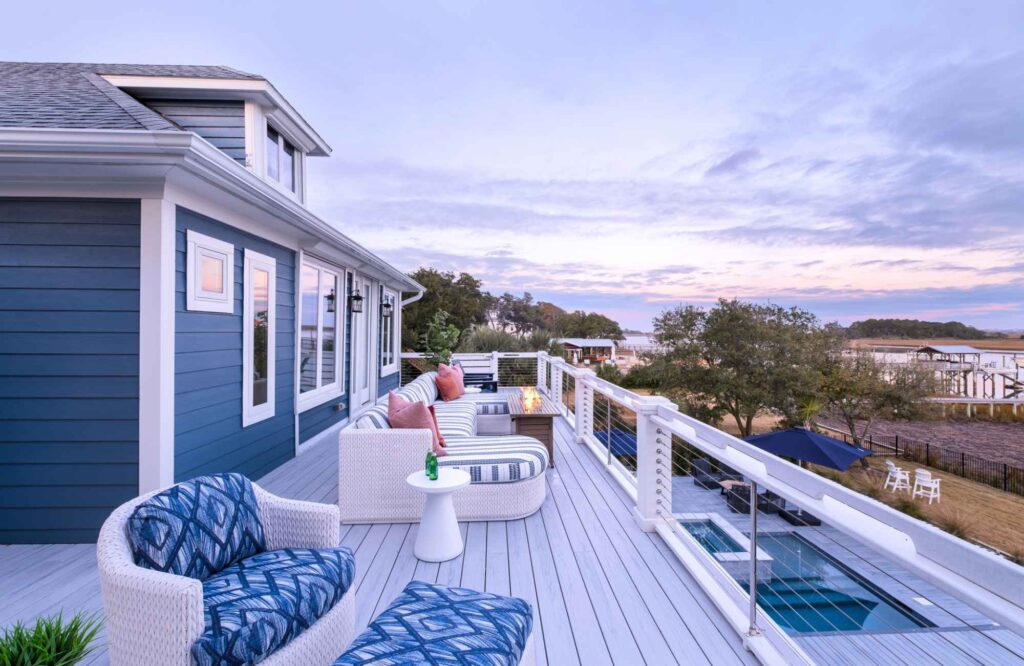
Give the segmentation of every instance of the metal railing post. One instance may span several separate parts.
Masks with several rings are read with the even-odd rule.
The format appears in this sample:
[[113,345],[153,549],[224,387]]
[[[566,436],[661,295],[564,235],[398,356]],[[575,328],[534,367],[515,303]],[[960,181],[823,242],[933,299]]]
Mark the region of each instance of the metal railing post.
[[761,632],[757,625],[757,586],[758,582],[757,569],[758,542],[757,497],[757,483],[750,481],[750,495],[749,499],[751,520],[750,546],[749,597],[749,623],[748,636],[760,636]]

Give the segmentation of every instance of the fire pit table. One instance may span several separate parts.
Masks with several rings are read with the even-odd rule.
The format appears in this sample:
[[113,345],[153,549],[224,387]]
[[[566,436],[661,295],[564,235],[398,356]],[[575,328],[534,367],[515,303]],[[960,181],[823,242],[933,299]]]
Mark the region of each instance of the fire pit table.
[[554,451],[553,418],[562,414],[560,408],[548,398],[533,388],[529,387],[507,392],[506,398],[515,434],[532,437],[542,442],[546,447],[551,468],[555,466]]

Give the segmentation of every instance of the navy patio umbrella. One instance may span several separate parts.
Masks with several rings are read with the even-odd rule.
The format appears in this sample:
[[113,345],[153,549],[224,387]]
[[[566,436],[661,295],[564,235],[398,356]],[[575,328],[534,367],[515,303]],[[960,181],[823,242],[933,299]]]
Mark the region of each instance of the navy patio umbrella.
[[747,437],[746,441],[764,450],[782,457],[792,458],[844,471],[857,461],[873,453],[869,450],[848,444],[840,440],[802,428],[792,428],[785,430]]

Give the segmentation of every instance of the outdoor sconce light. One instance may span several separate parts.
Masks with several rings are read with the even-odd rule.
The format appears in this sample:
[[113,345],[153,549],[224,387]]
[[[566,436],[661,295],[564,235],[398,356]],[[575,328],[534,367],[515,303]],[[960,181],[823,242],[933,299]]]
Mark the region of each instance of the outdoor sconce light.
[[336,313],[336,297],[333,288],[326,297],[326,311],[329,313]]
[[363,296],[357,292],[354,292],[350,297],[350,308],[353,313],[363,313]]
[[381,304],[381,313],[382,317],[386,319],[391,317],[393,313],[393,307],[392,303],[386,301]]

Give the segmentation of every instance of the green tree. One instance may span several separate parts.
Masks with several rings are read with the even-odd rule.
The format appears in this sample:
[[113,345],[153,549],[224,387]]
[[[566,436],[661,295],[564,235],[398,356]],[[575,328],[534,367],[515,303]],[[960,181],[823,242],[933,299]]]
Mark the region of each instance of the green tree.
[[837,337],[831,327],[821,327],[812,313],[799,309],[722,299],[710,310],[693,306],[679,307],[665,312],[654,320],[655,338],[667,350],[651,357],[660,369],[662,387],[682,392],[690,411],[712,417],[722,414],[731,415],[743,437],[752,434],[753,420],[759,412],[767,410],[792,419],[798,419],[798,408],[806,396],[814,395],[818,390],[826,357],[838,347]]
[[530,333],[542,327],[542,319],[539,307],[529,292],[524,292],[523,297],[518,297],[511,293],[507,292],[499,297],[492,297],[489,315],[492,325],[501,330],[518,334]]
[[538,330],[528,334],[521,335],[496,329],[486,326],[479,326],[463,336],[458,348],[459,352],[488,353],[492,351],[507,352],[525,352],[546,351],[553,355],[561,355],[564,350],[561,345],[554,343],[552,334],[546,331]]
[[449,323],[449,315],[443,309],[435,312],[420,339],[420,344],[426,360],[436,367],[439,363],[450,364],[452,355],[459,341],[460,331],[457,327]]
[[562,337],[597,338],[606,338],[619,341],[624,340],[624,335],[618,323],[608,317],[595,312],[587,312],[581,310],[565,313],[557,317],[554,330]]
[[448,315],[448,322],[461,331],[469,330],[476,324],[486,323],[486,315],[491,297],[480,289],[481,282],[467,273],[442,272],[432,268],[421,268],[409,275],[427,289],[421,299],[403,308],[402,315],[403,328],[402,345],[405,349],[417,350],[417,346],[437,312],[443,309]]
[[882,362],[872,352],[864,352],[833,356],[824,370],[820,394],[823,405],[843,421],[855,444],[859,445],[868,438],[873,424],[878,420],[899,418],[910,419],[920,418],[928,413],[928,406],[924,399],[935,392],[934,373],[913,363],[895,364]]

